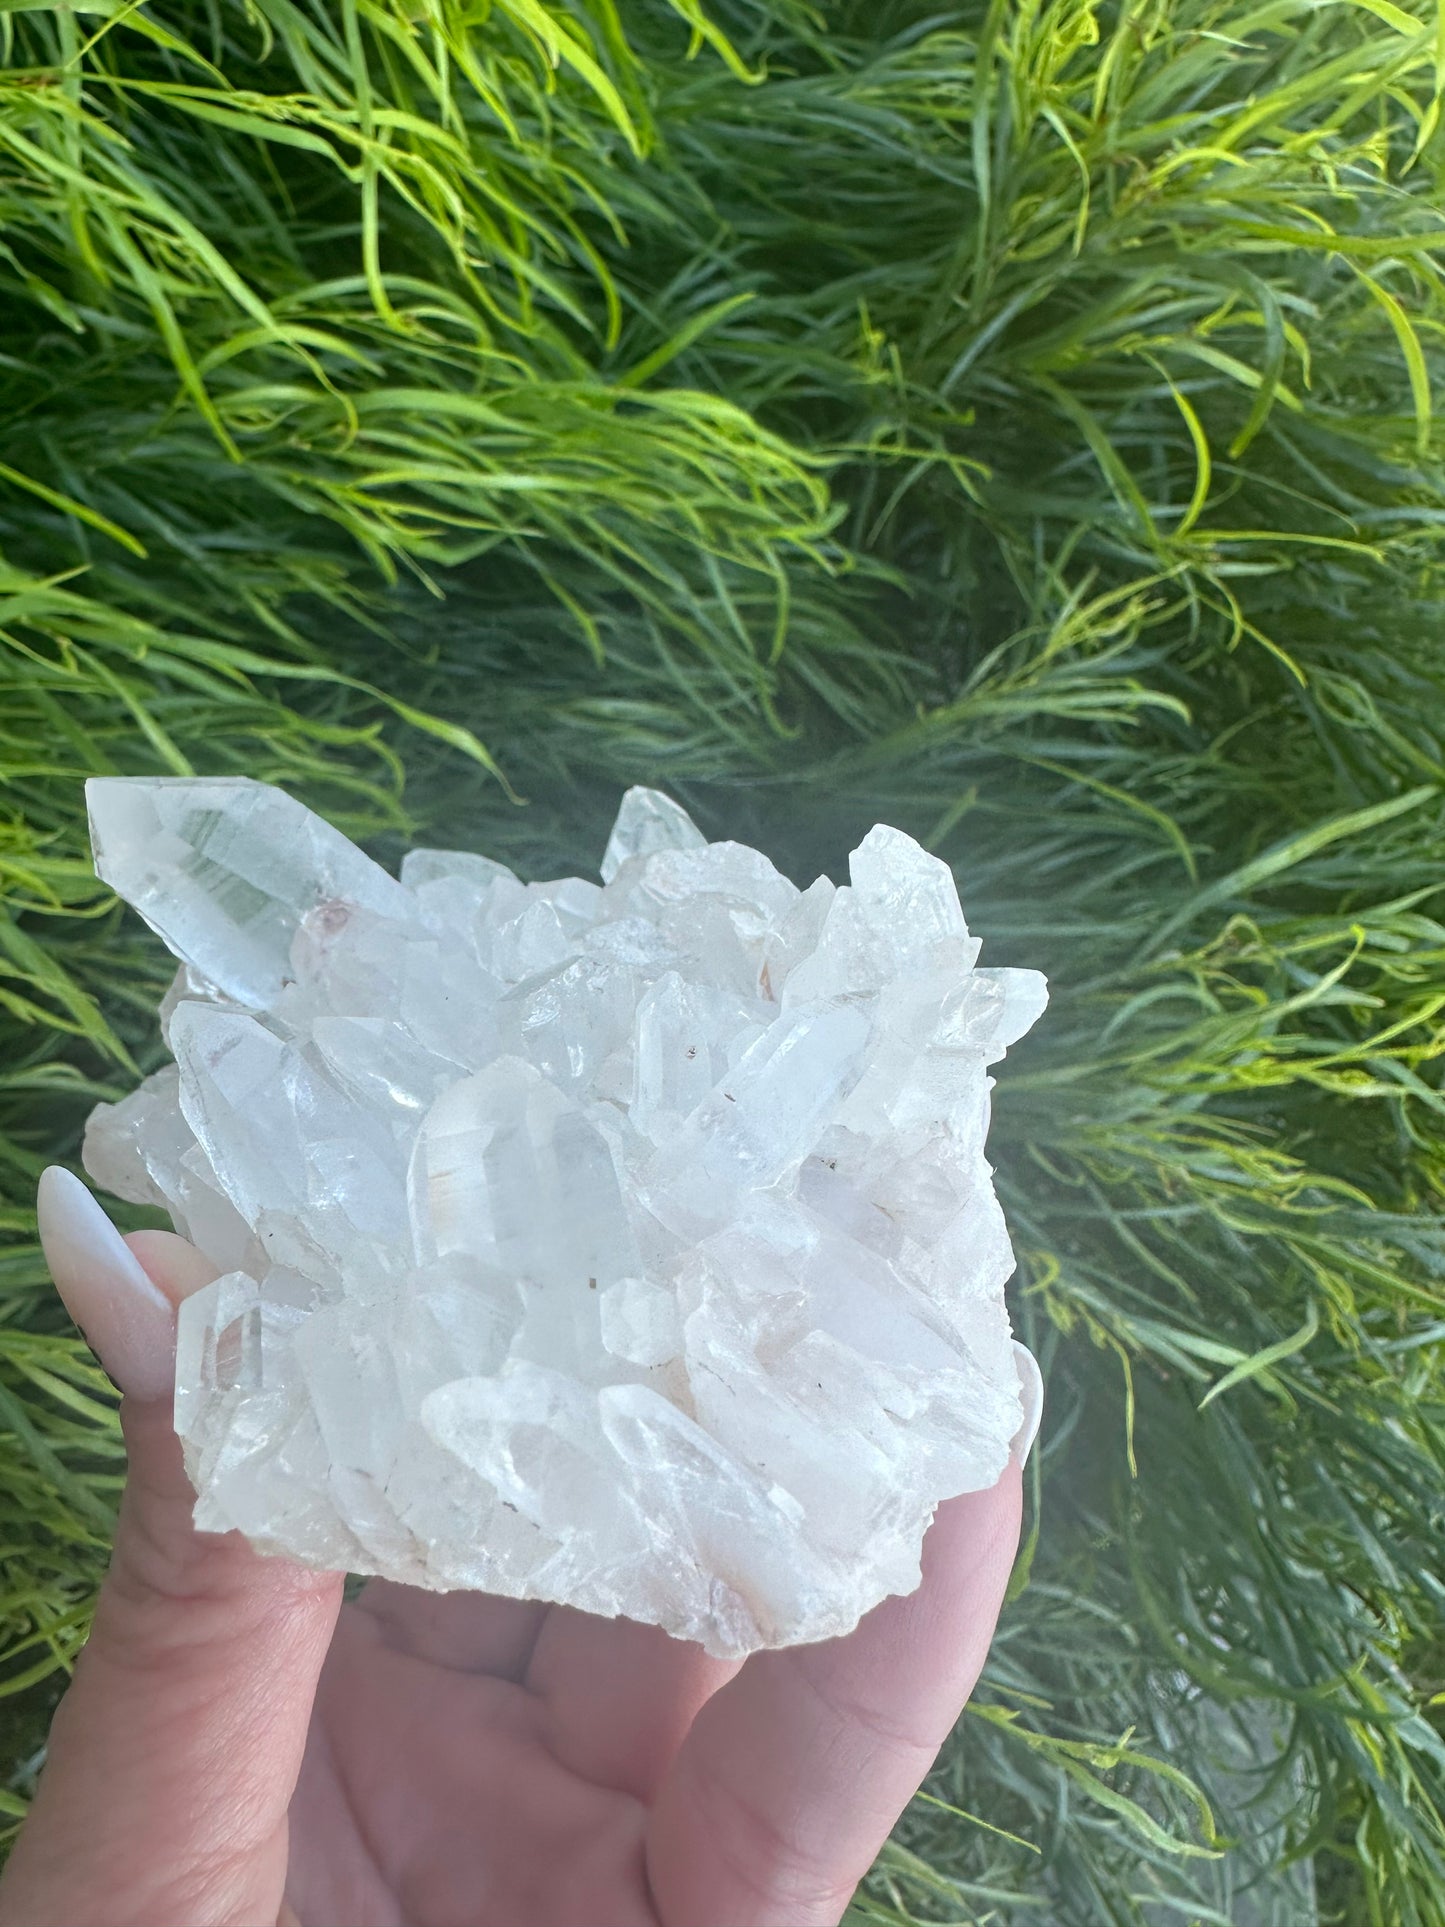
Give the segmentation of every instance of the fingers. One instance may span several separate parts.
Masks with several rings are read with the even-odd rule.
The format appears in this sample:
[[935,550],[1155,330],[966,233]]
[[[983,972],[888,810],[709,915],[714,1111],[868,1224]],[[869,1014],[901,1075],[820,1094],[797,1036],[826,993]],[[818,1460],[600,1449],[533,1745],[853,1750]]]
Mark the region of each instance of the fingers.
[[315,1575],[256,1554],[236,1535],[198,1535],[191,1522],[192,1495],[171,1424],[169,1397],[176,1302],[213,1275],[199,1253],[169,1234],[139,1234],[128,1249],[83,1186],[64,1172],[49,1172],[41,1193],[41,1235],[58,1289],[122,1391],[129,1470],[111,1565],[73,1684],[57,1714],[41,1788],[0,1891],[0,1925],[19,1927],[216,1927],[274,1922],[281,1906],[286,1854],[285,1815],[298,1768],[315,1685],[341,1595],[339,1575]]
[[170,1396],[175,1347],[175,1306],[188,1289],[195,1290],[213,1275],[198,1252],[177,1238],[170,1242],[187,1250],[200,1270],[191,1283],[168,1293],[165,1278],[152,1278],[81,1182],[61,1167],[49,1167],[41,1177],[37,1199],[37,1213],[42,1244],[56,1287],[78,1327],[120,1390],[142,1401]]
[[542,1603],[470,1593],[433,1594],[383,1579],[370,1579],[355,1605],[356,1612],[374,1618],[386,1643],[398,1651],[451,1670],[487,1674],[514,1681],[522,1679],[548,1610]]
[[523,1685],[542,1705],[547,1748],[561,1765],[588,1782],[650,1800],[705,1699],[737,1672],[737,1663],[712,1660],[698,1646],[671,1639],[658,1628],[623,1619],[604,1619],[568,1608],[474,1594],[431,1594],[373,1578],[349,1613],[374,1621],[382,1639],[394,1650],[454,1671],[487,1675]]
[[841,1918],[855,1887],[923,1778],[968,1698],[985,1660],[1018,1546],[1022,1477],[1016,1457],[997,1487],[943,1504],[925,1541],[922,1584],[913,1595],[886,1600],[845,1639],[756,1655],[701,1711],[656,1802],[648,1845],[649,1874],[660,1919],[669,1927],[827,1927]]
[[624,1619],[607,1619],[557,1606],[546,1616],[524,1682],[542,1701],[547,1718],[546,1738],[552,1754],[563,1766],[594,1784],[610,1787],[650,1801],[703,1704],[738,1671],[737,1663],[710,1658],[698,1645],[669,1638],[660,1628]]

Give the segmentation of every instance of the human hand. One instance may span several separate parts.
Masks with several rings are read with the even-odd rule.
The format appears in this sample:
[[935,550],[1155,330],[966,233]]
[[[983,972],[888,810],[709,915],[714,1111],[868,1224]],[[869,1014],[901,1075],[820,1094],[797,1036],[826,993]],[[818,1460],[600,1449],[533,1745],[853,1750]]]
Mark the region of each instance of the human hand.
[[58,1710],[37,1799],[0,1884],[0,1927],[641,1927],[816,1927],[836,1921],[963,1707],[985,1659],[1017,1546],[1023,1463],[1037,1427],[1042,1392],[1033,1358],[1019,1347],[1027,1419],[999,1486],[943,1504],[925,1543],[922,1586],[875,1609],[849,1637],[723,1663],[646,1625],[474,1594],[432,1595],[378,1580],[343,1607],[342,1579],[255,1554],[239,1536],[198,1534],[170,1412],[175,1306],[213,1274],[195,1248],[165,1232],[120,1238],[83,1185],[55,1169],[41,1181],[41,1233],[56,1286],[120,1389],[130,1468],[110,1569],[74,1682]]

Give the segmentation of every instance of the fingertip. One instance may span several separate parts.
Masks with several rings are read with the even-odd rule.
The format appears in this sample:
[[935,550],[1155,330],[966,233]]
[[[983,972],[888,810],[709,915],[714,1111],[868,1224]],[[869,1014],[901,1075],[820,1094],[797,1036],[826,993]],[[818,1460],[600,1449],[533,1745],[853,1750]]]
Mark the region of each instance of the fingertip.
[[54,1165],[43,1172],[37,1190],[37,1225],[41,1246],[58,1294],[103,1366],[121,1392],[143,1400],[162,1398],[169,1392],[173,1373],[174,1305],[141,1264],[87,1187],[67,1169]]
[[150,1279],[174,1307],[213,1281],[219,1274],[215,1265],[188,1240],[172,1232],[148,1229],[127,1234],[124,1242]]
[[1020,1427],[1011,1443],[1011,1456],[1020,1467],[1026,1465],[1039,1431],[1044,1406],[1044,1385],[1040,1366],[1032,1351],[1020,1341],[1014,1341],[1013,1352],[1019,1384],[1023,1415]]
[[988,1621],[990,1625],[1004,1601],[1020,1542],[1023,1517],[1023,1474],[1018,1460],[1011,1458],[999,1480],[991,1487],[955,1497],[940,1504],[922,1546],[922,1585],[908,1600],[921,1625],[930,1619]]

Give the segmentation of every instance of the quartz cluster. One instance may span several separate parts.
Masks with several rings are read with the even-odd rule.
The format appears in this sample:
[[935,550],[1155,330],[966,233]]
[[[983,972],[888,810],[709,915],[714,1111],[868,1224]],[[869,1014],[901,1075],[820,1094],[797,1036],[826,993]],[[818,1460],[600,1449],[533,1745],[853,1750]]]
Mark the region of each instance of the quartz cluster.
[[417,848],[394,878],[283,791],[250,780],[100,779],[88,785],[96,869],[182,960],[161,1019],[174,1062],[89,1122],[85,1166],[120,1197],[164,1207],[222,1274],[181,1309],[175,1411],[203,1529],[239,1529],[263,1550],[437,1589],[473,1588],[647,1620],[726,1655],[842,1633],[882,1597],[917,1585],[921,1539],[937,1501],[996,1481],[1021,1415],[1003,1288],[1014,1261],[985,1156],[991,1065],[1043,1010],[1045,981],[1031,970],[979,970],[950,870],[900,831],[878,826],[851,856],[851,885],[797,888],[754,848],[706,840],[676,803],[645,788],[628,791],[602,861],[601,880],[528,883],[478,854]]

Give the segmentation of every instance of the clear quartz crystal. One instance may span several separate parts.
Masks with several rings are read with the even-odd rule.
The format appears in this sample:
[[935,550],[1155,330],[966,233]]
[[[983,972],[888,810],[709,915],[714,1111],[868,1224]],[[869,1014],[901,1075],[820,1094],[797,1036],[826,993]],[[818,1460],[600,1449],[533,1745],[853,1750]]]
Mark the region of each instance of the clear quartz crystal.
[[990,1067],[1044,1009],[1045,981],[1032,970],[981,971],[948,868],[899,831],[878,826],[852,856],[849,884],[797,890],[757,850],[706,840],[676,802],[644,788],[626,794],[596,882],[523,883],[501,865],[469,852],[413,850],[395,880],[285,793],[247,779],[105,779],[88,785],[97,869],[181,959],[161,1015],[174,1063],[89,1120],[85,1167],[118,1196],[166,1208],[222,1274],[181,1308],[175,1413],[204,1529],[240,1529],[264,1550],[438,1589],[474,1588],[653,1622],[725,1656],[842,1633],[882,1597],[917,1584],[921,1538],[939,1500],[995,1482],[1021,1417],[1003,1289],[1014,1262],[985,1157]]

